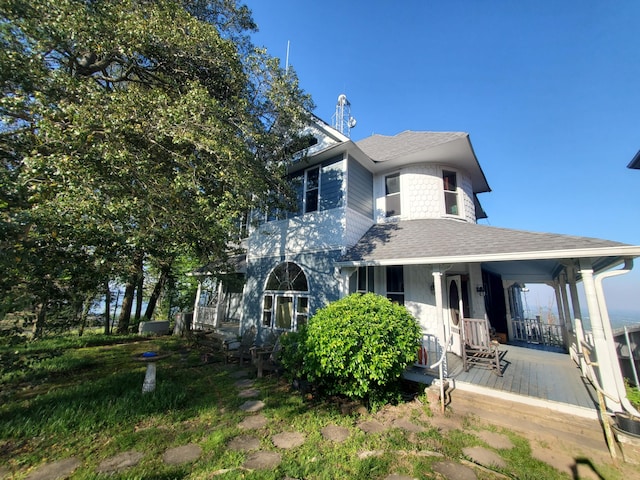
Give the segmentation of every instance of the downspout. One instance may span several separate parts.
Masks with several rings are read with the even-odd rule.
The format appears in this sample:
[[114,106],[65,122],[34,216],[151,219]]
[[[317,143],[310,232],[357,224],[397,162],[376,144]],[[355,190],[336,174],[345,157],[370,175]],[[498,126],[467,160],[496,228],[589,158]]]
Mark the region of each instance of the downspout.
[[627,398],[626,391],[620,368],[619,360],[617,356],[615,346],[613,342],[613,334],[609,317],[602,283],[604,279],[629,273],[633,267],[633,260],[630,258],[625,258],[625,263],[623,268],[616,270],[603,272],[594,276],[596,289],[602,322],[611,363],[617,367],[614,370],[614,380],[618,396],[622,405],[626,411],[636,417],[640,417],[640,412],[633,407]]

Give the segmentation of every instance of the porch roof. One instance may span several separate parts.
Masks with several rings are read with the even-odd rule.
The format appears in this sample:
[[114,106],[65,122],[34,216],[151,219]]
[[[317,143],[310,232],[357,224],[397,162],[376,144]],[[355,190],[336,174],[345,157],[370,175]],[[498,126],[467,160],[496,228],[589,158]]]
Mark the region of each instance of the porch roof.
[[482,263],[483,267],[508,279],[535,282],[540,282],[553,279],[563,266],[563,261],[581,258],[591,258],[596,271],[607,269],[619,263],[625,258],[634,258],[640,256],[640,247],[613,241],[584,237],[508,229],[468,223],[452,219],[420,219],[374,225],[340,260],[339,266]]

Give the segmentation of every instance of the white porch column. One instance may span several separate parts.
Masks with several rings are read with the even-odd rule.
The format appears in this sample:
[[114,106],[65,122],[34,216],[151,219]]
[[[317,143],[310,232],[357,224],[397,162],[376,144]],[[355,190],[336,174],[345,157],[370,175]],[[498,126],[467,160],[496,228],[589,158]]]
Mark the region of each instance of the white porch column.
[[192,329],[194,328],[197,322],[198,310],[202,287],[202,279],[201,277],[197,277],[198,285],[195,299],[194,306],[192,324]]
[[339,270],[340,278],[340,282],[339,286],[341,298],[345,297],[349,295],[349,287],[350,279],[351,275],[355,273],[357,269],[356,267],[341,267]]
[[[603,390],[614,398],[618,398],[614,369],[609,353],[605,336],[604,329],[593,272],[592,264],[590,259],[580,259],[580,272],[582,276],[593,337],[596,358],[591,360],[597,361],[598,365],[596,371],[598,374],[598,381]],[[607,405],[612,411],[620,410],[621,406],[619,402],[614,401],[605,396]]]
[[568,300],[567,291],[567,275],[565,271],[560,274],[560,291],[564,314],[564,325],[567,332],[571,332],[572,330],[571,313]]
[[573,310],[571,319],[579,318],[582,319],[581,308],[577,289],[576,270],[575,266],[567,267],[568,280],[572,306],[572,310]]
[[222,280],[217,280],[217,290],[216,307],[214,325],[215,328],[219,328],[220,322],[225,319],[219,317],[224,317],[226,313],[226,309],[221,307],[221,303],[224,299],[223,290],[223,284]]
[[447,340],[447,334],[444,319],[444,314],[443,310],[444,306],[443,297],[443,284],[442,286],[443,272],[440,265],[434,265],[432,272],[434,284],[434,293],[436,305],[437,318],[437,322],[441,330],[441,341],[443,346]]
[[558,311],[559,323],[561,328],[561,332],[563,344],[566,348],[568,346],[568,342],[566,325],[567,321],[566,310],[566,304],[563,299],[562,292],[563,285],[562,281],[554,281],[553,286],[556,298],[556,303]]
[[513,325],[511,313],[511,307],[510,303],[511,301],[509,292],[509,288],[516,282],[511,281],[507,281],[503,280],[503,285],[504,295],[506,307],[506,315],[508,340],[509,339],[513,340],[514,336],[513,335]]

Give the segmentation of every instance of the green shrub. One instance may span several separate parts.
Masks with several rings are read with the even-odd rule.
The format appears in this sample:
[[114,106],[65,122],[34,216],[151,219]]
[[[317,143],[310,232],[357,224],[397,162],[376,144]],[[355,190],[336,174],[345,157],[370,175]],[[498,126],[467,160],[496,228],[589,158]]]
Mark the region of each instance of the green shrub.
[[343,395],[353,399],[362,399],[372,407],[389,400],[398,393],[397,389],[402,371],[416,359],[416,346],[421,336],[420,327],[405,307],[393,303],[384,297],[373,294],[354,294],[335,302],[320,310],[310,319],[307,327],[299,335],[299,359],[303,359],[302,371],[307,379],[327,394]]

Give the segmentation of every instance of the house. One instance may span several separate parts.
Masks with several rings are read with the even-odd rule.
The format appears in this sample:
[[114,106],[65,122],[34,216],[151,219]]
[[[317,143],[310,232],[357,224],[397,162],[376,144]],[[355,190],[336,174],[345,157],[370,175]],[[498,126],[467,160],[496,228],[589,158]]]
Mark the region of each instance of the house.
[[[255,325],[261,338],[274,331],[297,330],[318,308],[353,292],[376,292],[405,305],[420,323],[427,341],[434,345],[436,353],[445,347],[455,354],[461,355],[460,318],[487,318],[501,341],[547,341],[568,351],[587,369],[582,352],[581,314],[588,312],[602,387],[612,398],[612,408],[619,408],[624,396],[624,388],[612,341],[602,282],[606,277],[627,273],[640,253],[640,247],[600,239],[498,228],[476,223],[486,216],[477,196],[491,191],[467,133],[406,131],[394,136],[373,135],[357,142],[318,119],[304,132],[316,138],[312,146],[290,165],[289,175],[299,198],[294,212],[271,212],[255,214],[244,243],[246,254],[236,259],[236,266],[205,293],[205,287],[199,291],[194,321],[195,326],[230,324],[240,333]],[[526,283],[546,283],[554,286],[560,314],[559,321],[553,325],[525,319],[520,292]],[[588,303],[581,306],[576,285],[582,281]],[[227,288],[225,278],[242,279]]]

